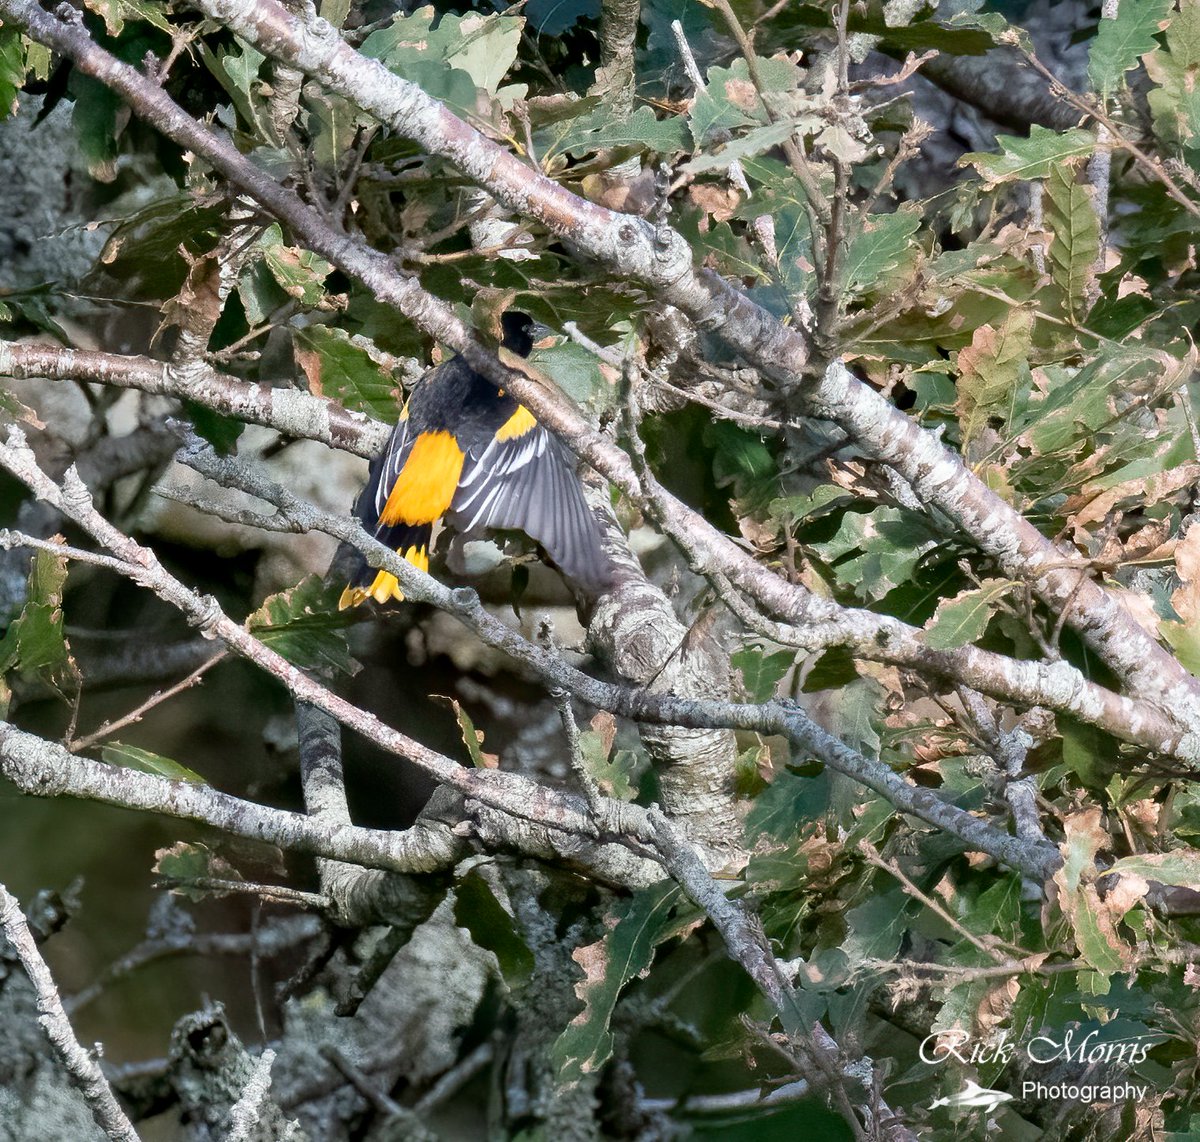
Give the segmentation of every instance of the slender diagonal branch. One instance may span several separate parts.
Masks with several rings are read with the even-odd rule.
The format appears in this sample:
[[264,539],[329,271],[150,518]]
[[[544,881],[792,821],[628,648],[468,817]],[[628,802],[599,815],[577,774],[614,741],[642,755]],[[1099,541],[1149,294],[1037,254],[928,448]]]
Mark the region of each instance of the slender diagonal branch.
[[20,961],[34,988],[40,1021],[57,1053],[86,1100],[98,1125],[113,1142],[136,1142],[139,1136],[104,1078],[97,1061],[77,1040],[63,1006],[60,994],[17,900],[4,885],[0,883],[0,929]]

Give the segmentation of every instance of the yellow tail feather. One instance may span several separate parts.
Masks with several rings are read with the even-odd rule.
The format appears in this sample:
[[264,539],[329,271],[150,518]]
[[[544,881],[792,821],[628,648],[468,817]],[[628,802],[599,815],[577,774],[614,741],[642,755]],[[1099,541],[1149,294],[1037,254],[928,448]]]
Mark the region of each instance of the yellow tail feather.
[[[393,599],[398,602],[405,598],[396,575],[380,570],[368,587],[356,586],[347,586],[339,597],[338,610],[344,610],[361,604],[372,597],[378,604],[383,604]],[[411,546],[402,553],[404,559],[423,572],[428,573],[429,565],[428,553],[425,547]]]

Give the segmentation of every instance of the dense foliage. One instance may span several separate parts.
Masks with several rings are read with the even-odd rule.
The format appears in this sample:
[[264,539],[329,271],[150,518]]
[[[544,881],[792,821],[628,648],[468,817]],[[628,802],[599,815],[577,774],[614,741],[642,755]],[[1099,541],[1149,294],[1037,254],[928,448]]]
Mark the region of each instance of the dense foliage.
[[[387,830],[448,820],[465,848],[423,870],[381,860],[400,902],[347,905],[321,848],[263,827],[258,845],[166,820],[88,824],[86,849],[123,835],[162,888],[144,959],[208,948],[219,929],[249,958],[261,929],[269,965],[199,977],[126,962],[87,1033],[158,1061],[110,1073],[127,1106],[191,1136],[226,1128],[229,1107],[177,1079],[191,1024],[167,1042],[174,1017],[223,997],[234,1032],[277,1051],[272,1108],[245,1137],[282,1137],[295,1116],[314,1137],[668,1137],[689,1130],[724,1138],[953,1136],[1189,1138],[1197,1132],[1200,721],[1200,573],[1196,237],[1200,206],[1200,1],[771,4],[764,0],[533,0],[501,10],[328,1],[319,10],[350,44],[577,197],[571,203],[636,216],[666,260],[675,230],[699,266],[733,284],[810,351],[805,370],[749,359],[737,337],[754,320],[715,289],[710,313],[694,313],[570,214],[557,231],[536,200],[525,216],[456,161],[230,31],[219,5],[89,0],[76,24],[319,217],[333,238],[320,250],[211,158],[148,126],[105,81],[48,49],[12,3],[0,2],[0,132],[57,131],[48,158],[76,180],[54,226],[90,244],[82,276],[56,269],[62,233],[0,295],[1,372],[18,378],[2,400],[54,480],[74,461],[102,514],[289,663],[467,767],[519,772],[551,788],[668,810],[728,898],[763,927],[781,992],[750,976],[713,907],[644,834],[587,837],[663,863],[635,873],[551,838],[531,840],[495,807],[425,800],[424,779],[346,740],[348,792],[355,819]],[[314,542],[278,500],[275,532],[257,502],[200,482],[171,458],[190,426],[215,466],[232,457],[345,517],[364,465],[415,376],[456,349],[449,312],[493,344],[506,309],[525,310],[546,328],[529,361],[607,440],[592,490],[613,512],[615,549],[631,570],[612,601],[576,598],[590,673],[656,697],[672,693],[739,710],[678,738],[563,693],[535,655],[575,636],[571,600],[515,536],[485,574],[446,536],[433,562],[435,579],[471,583],[527,643],[504,658],[459,597],[420,595],[384,615],[340,612],[332,540]],[[121,556],[119,571],[12,538],[4,560],[3,690],[10,723],[85,756],[194,789],[319,813],[298,780],[289,676],[221,657],[186,628],[167,595],[146,596],[128,554],[8,481],[6,523],[21,534]],[[77,806],[29,807],[17,794],[0,799],[2,881],[58,889],[89,863],[23,840],[26,821],[86,821]],[[112,870],[98,861],[85,900],[66,906],[44,951],[78,991],[140,933],[132,926],[87,939],[89,910],[105,911]],[[965,462],[951,481],[925,487],[913,440],[846,414],[817,384],[834,360]],[[340,253],[339,241],[371,247],[447,309],[413,324]],[[300,429],[249,409],[249,383],[326,398],[363,417]],[[900,785],[1015,836],[1023,866],[890,798]],[[1117,599],[1180,674],[1124,660],[1087,583]],[[656,661],[631,666],[635,588],[676,626]],[[849,749],[845,766],[779,728],[798,709]],[[27,1131],[68,1110],[34,1106],[32,1079],[0,1093]],[[812,602],[807,621],[757,593],[746,551],[770,580]],[[689,779],[686,735],[720,728],[715,768]],[[148,719],[85,735],[198,669],[201,686],[151,701]],[[97,351],[92,361],[22,363],[30,344]],[[114,356],[168,363],[158,389],[122,374]],[[9,1023],[19,967],[0,951],[0,1007]],[[163,996],[157,1025],[134,1012],[145,995]],[[1047,575],[1067,569],[1075,586],[1048,594]],[[148,640],[161,667],[129,665]],[[411,1046],[428,1011],[432,1044]],[[998,1096],[964,1102],[971,1081]],[[672,504],[704,517],[699,533]]]

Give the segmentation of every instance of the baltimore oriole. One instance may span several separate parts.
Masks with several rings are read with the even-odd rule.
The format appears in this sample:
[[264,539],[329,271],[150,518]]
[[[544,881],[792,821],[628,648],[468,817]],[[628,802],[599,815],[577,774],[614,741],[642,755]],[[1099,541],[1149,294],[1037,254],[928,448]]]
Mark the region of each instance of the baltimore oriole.
[[[443,518],[460,533],[483,528],[521,530],[537,542],[562,573],[584,588],[598,590],[608,584],[611,566],[601,546],[598,525],[586,505],[570,452],[516,400],[456,356],[427,372],[416,384],[383,453],[372,464],[368,480],[354,508],[365,528],[419,569],[428,571],[432,525]],[[380,603],[404,597],[395,575],[370,568],[360,557],[358,569],[340,597],[341,610],[372,598]],[[521,313],[503,316],[504,346],[524,357],[532,350],[531,320]]]

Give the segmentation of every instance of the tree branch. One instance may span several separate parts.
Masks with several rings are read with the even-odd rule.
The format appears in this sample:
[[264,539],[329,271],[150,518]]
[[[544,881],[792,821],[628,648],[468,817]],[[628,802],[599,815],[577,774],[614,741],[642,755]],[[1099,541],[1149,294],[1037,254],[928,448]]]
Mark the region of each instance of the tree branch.
[[[1093,682],[1065,661],[1045,663],[1013,659],[973,647],[937,651],[924,645],[921,630],[872,611],[845,607],[786,582],[759,564],[658,485],[642,481],[634,497],[645,510],[653,509],[657,520],[701,573],[721,577],[732,572],[739,586],[793,618],[793,625],[780,626],[760,617],[728,590],[721,597],[751,629],[783,644],[809,650],[842,645],[861,658],[900,666],[969,686],[1012,705],[1047,707],[1099,727],[1117,738],[1184,761],[1200,761],[1200,736],[1183,734],[1165,713],[1145,702],[1121,696]],[[190,393],[169,366],[144,357],[77,351],[52,345],[0,342],[0,375],[81,380],[132,388],[157,395],[184,396],[228,415],[276,429],[288,436],[311,439],[370,458],[381,450],[391,427],[314,394],[250,383],[210,370],[206,383]]]
[[407,872],[429,872],[445,866],[455,859],[457,847],[448,829],[436,833],[414,829],[398,832],[319,823],[304,815],[261,806],[205,786],[169,780],[87,759],[5,722],[0,722],[0,773],[28,795],[43,797],[69,796],[199,822],[232,835],[272,844],[288,850],[385,869]]
[[137,1142],[138,1135],[105,1079],[96,1060],[76,1039],[65,1011],[56,985],[17,900],[4,885],[0,883],[0,929],[21,962],[34,988],[41,1023],[60,1058],[87,1101],[97,1124],[113,1142]]
[[[813,595],[799,584],[788,584],[757,563],[655,482],[637,489],[636,501],[654,515],[697,570],[714,577],[733,572],[738,586],[754,596],[774,603],[775,610],[792,616],[794,625],[772,624],[725,590],[721,595],[750,629],[783,644],[810,650],[838,645],[865,659],[913,669],[924,676],[955,680],[1009,704],[1052,709],[1098,727],[1124,741],[1191,763],[1200,758],[1200,736],[1182,733],[1160,709],[1138,699],[1123,697],[1088,679],[1067,662],[1020,661],[972,647],[938,651],[924,646],[922,630],[892,618]],[[378,455],[391,427],[312,393],[255,384],[210,370],[202,384],[191,392],[170,366],[142,357],[80,351],[47,344],[0,342],[0,375],[95,381],[167,396],[185,396],[220,412],[298,438],[310,439],[366,457]]]
[[485,609],[473,591],[447,587],[412,567],[396,553],[365,533],[358,521],[325,513],[235,461],[217,456],[210,447],[197,441],[182,454],[183,461],[208,477],[274,504],[298,526],[323,531],[356,547],[371,564],[396,575],[408,599],[438,606],[469,626],[484,642],[528,666],[549,686],[562,688],[594,706],[639,721],[698,728],[734,728],[781,735],[838,771],[880,793],[896,806],[1033,875],[1041,876],[1058,865],[1060,855],[1052,846],[1026,846],[938,797],[934,792],[912,785],[884,764],[865,758],[817,726],[793,704],[777,701],[757,705],[653,694],[640,687],[624,688],[597,681],[524,638]]
[[144,357],[72,349],[49,343],[0,341],[0,375],[19,379],[42,378],[87,382],[137,390],[152,395],[186,397],[218,412],[251,423],[267,425],[288,436],[310,439],[372,459],[385,445],[390,427],[332,401],[294,388],[280,388],[243,381],[220,372],[202,362],[194,363],[185,376],[173,365]]
[[1002,46],[990,50],[981,56],[957,56],[942,52],[925,63],[922,72],[929,80],[952,96],[974,107],[997,124],[1020,131],[1027,131],[1032,123],[1062,131],[1077,125],[1081,114],[1057,98],[1047,82],[1022,64],[1022,59],[1013,48]]

